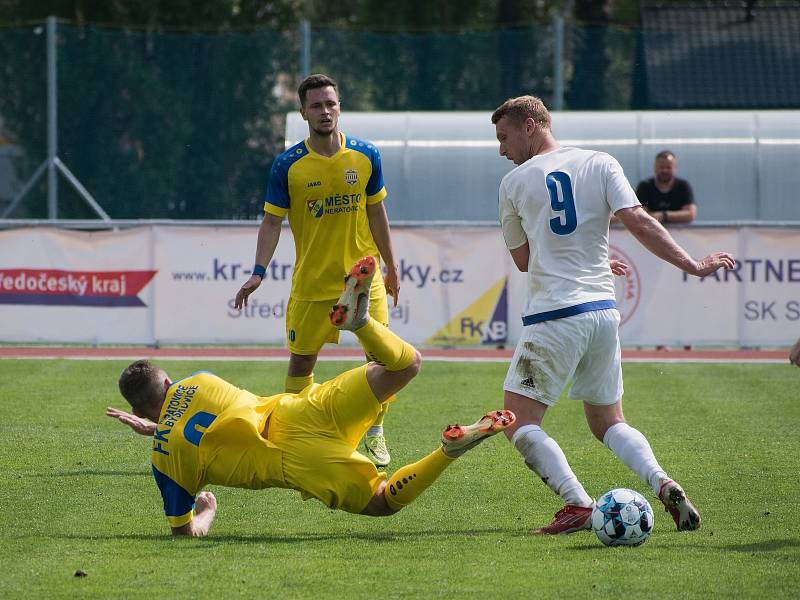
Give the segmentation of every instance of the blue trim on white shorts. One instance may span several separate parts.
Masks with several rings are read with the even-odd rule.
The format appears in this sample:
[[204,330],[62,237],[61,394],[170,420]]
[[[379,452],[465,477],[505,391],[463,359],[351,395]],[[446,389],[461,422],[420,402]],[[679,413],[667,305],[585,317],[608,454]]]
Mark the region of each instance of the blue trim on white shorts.
[[616,304],[614,300],[598,300],[584,303],[555,310],[523,316],[522,320],[524,325],[526,326],[551,320],[554,320],[568,317],[587,312],[616,308]]

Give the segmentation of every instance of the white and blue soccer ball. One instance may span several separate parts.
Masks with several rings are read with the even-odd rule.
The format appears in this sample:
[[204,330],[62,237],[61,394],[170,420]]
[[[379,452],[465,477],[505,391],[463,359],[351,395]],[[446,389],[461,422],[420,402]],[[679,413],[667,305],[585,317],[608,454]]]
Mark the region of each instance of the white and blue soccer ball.
[[603,544],[610,546],[638,546],[645,542],[651,534],[654,523],[654,515],[651,505],[642,495],[633,490],[624,488],[618,488],[607,492],[598,499],[593,510],[591,520],[592,529]]

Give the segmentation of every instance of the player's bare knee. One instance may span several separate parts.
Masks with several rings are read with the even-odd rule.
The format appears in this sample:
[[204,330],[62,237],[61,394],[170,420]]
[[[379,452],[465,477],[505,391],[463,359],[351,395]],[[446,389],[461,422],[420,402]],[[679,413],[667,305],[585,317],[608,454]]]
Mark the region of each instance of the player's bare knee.
[[289,358],[288,373],[291,376],[305,376],[310,375],[314,368],[317,360],[317,355],[300,355],[291,353]]
[[415,350],[414,358],[411,364],[402,371],[404,375],[404,381],[403,385],[407,384],[418,375],[421,369],[421,354]]
[[412,362],[407,369],[409,373],[409,380],[412,379],[420,372],[421,368],[422,357],[420,352],[414,348],[414,357]]
[[390,507],[384,495],[384,491],[386,486],[384,481],[375,493],[370,500],[366,507],[362,510],[360,514],[367,516],[381,517],[390,516],[400,511]]
[[412,362],[406,367],[399,371],[395,371],[396,374],[402,377],[404,381],[403,384],[404,385],[411,381],[415,377],[417,376],[421,369],[422,356],[415,348]]

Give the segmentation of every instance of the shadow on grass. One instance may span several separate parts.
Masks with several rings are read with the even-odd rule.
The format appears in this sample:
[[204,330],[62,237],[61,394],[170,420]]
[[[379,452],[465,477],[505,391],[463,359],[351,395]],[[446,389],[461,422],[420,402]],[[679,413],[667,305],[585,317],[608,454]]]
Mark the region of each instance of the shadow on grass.
[[[796,548],[800,547],[800,540],[794,539],[781,539],[747,544],[709,545],[699,544],[681,544],[680,547],[685,548],[689,547],[694,549],[709,550],[713,549],[723,551],[749,553],[753,554],[758,553],[776,552],[784,550],[788,548]],[[597,541],[598,543],[575,546],[568,549],[574,551],[589,551],[604,547]],[[661,540],[661,542],[657,541],[654,543],[665,547],[669,546],[671,549],[675,547],[666,540]],[[615,548],[631,548],[628,546],[618,546]],[[648,542],[649,547],[653,545],[653,542]]]
[[[209,537],[194,539],[193,543],[213,544],[224,543],[257,544],[284,544],[307,543],[350,540],[356,539],[376,543],[394,542],[410,539],[431,539],[464,536],[471,537],[502,535],[506,537],[527,537],[528,533],[522,530],[506,528],[486,529],[451,530],[434,532],[426,531],[393,531],[365,533],[361,532],[319,533],[304,533],[277,535],[262,534],[244,535],[216,535],[212,533]],[[101,541],[135,540],[154,541],[160,540],[172,543],[177,539],[190,539],[188,538],[174,538],[167,534],[89,534],[65,533],[46,536],[59,539]]]
[[38,478],[47,477],[65,477],[88,476],[140,476],[149,477],[152,475],[147,471],[131,471],[113,470],[91,469],[83,469],[79,470],[66,470],[41,473],[30,473],[25,476],[32,477]]
[[794,539],[783,539],[781,540],[775,540],[746,544],[737,544],[721,546],[720,549],[738,552],[746,552],[750,553],[763,552],[770,552],[782,550],[786,548],[795,548],[800,547],[800,540]]

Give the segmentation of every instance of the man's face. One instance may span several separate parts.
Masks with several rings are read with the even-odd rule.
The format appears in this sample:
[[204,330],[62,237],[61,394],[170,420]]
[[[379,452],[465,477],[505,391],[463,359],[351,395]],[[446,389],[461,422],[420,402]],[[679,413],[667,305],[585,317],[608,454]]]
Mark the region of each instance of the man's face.
[[671,182],[675,176],[676,170],[676,161],[674,157],[664,157],[656,160],[654,168],[656,181],[662,184],[667,184]]
[[332,86],[307,90],[305,103],[301,108],[302,117],[309,123],[309,129],[318,135],[323,136],[331,135],[337,129],[340,110],[338,95]]
[[521,165],[532,157],[531,144],[531,135],[535,127],[532,119],[527,119],[521,122],[514,120],[509,120],[505,115],[495,124],[496,130],[496,137],[500,143],[499,154],[512,161],[517,165]]

